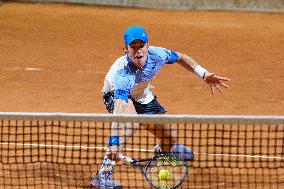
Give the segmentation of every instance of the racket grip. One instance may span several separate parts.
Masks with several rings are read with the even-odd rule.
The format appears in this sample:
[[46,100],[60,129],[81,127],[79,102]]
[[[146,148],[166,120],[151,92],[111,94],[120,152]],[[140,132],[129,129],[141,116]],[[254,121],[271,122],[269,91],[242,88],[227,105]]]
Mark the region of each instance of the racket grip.
[[126,156],[124,156],[121,154],[120,153],[119,157],[121,160],[131,163],[133,162],[133,159]]

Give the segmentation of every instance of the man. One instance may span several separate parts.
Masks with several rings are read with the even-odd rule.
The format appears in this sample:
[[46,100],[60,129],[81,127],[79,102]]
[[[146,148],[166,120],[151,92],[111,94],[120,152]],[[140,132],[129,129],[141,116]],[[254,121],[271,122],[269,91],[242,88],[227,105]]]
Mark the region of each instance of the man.
[[[162,114],[166,113],[165,107],[161,106],[156,97],[152,94],[150,82],[164,64],[172,64],[176,62],[188,70],[193,72],[207,83],[211,88],[212,94],[214,94],[216,89],[223,93],[221,87],[229,88],[226,84],[221,82],[230,80],[227,78],[218,76],[209,72],[195,62],[192,58],[187,55],[163,48],[159,47],[149,46],[148,41],[148,36],[144,28],[138,26],[134,26],[129,28],[125,31],[124,38],[126,54],[115,61],[106,75],[103,90],[104,94],[103,98],[107,109],[110,113],[117,114],[129,113],[134,114]],[[109,139],[109,147],[105,156],[100,170],[97,175],[93,178],[92,182],[93,186],[100,188],[121,188],[121,184],[113,180],[113,172],[116,160],[121,150],[121,145],[125,143],[127,135],[131,134],[131,128],[130,132],[120,129],[120,125],[116,123],[112,123],[111,130],[111,135]],[[161,144],[154,147],[154,152],[170,152],[179,155],[183,158],[189,160],[193,160],[193,154],[191,150],[184,146],[176,143],[176,135],[175,131],[171,131],[167,125],[159,126],[160,130],[154,130],[159,127],[157,125],[153,126],[148,126],[147,129],[160,139]],[[133,129],[139,126],[134,124]]]

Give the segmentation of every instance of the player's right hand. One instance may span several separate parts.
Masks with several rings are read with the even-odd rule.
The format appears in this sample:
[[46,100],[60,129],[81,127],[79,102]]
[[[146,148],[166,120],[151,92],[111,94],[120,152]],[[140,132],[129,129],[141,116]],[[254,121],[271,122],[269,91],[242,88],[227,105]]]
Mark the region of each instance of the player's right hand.
[[110,147],[109,145],[107,152],[108,158],[114,161],[117,161],[118,160],[120,156],[122,151],[122,147],[117,145],[111,145]]

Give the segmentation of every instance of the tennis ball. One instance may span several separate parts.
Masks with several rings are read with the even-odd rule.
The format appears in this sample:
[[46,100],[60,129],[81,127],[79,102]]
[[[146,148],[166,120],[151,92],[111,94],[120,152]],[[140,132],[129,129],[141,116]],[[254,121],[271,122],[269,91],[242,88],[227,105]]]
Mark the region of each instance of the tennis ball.
[[169,178],[170,174],[170,172],[168,170],[164,169],[163,169],[159,171],[159,175],[160,179],[165,180],[167,180]]

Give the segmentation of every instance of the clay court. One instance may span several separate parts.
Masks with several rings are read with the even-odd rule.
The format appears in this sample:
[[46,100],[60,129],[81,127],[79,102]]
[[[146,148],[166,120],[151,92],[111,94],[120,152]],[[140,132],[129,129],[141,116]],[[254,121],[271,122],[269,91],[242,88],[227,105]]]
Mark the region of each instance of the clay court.
[[140,25],[147,28],[152,45],[165,47],[189,54],[198,62],[209,70],[223,76],[231,77],[230,87],[223,96],[219,94],[212,96],[209,89],[201,80],[178,65],[166,66],[153,81],[154,90],[160,101],[171,114],[197,114],[284,115],[284,74],[283,70],[284,50],[284,18],[283,14],[233,12],[212,12],[135,9],[86,6],[35,4],[3,4],[0,8],[0,32],[1,92],[1,99],[0,110],[15,112],[19,111],[30,112],[79,112],[106,113],[101,97],[101,91],[105,74],[114,61],[123,54],[123,34],[126,27],[133,25]]
[[216,74],[230,78],[229,89],[224,90],[224,94],[211,95],[210,88],[201,80],[178,65],[166,65],[153,81],[154,91],[162,105],[166,107],[169,114],[236,115],[284,115],[284,64],[284,15],[275,13],[224,12],[214,11],[187,11],[148,9],[121,8],[57,4],[31,4],[5,3],[0,6],[0,56],[1,70],[0,81],[1,85],[0,90],[1,97],[0,112],[51,112],[106,113],[101,97],[104,77],[112,63],[119,57],[123,55],[123,33],[128,26],[141,25],[147,29],[150,39],[150,45],[160,46],[188,54],[204,67]]

